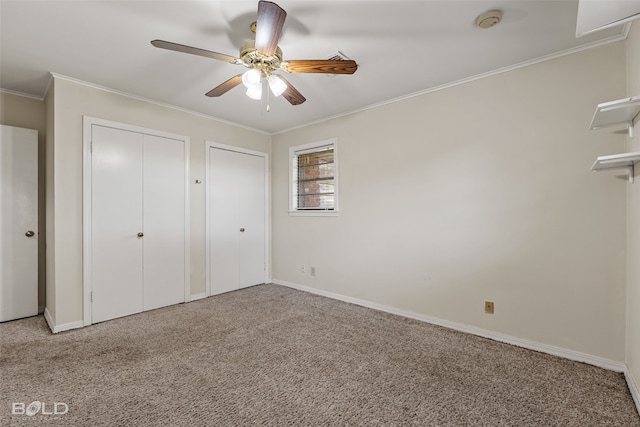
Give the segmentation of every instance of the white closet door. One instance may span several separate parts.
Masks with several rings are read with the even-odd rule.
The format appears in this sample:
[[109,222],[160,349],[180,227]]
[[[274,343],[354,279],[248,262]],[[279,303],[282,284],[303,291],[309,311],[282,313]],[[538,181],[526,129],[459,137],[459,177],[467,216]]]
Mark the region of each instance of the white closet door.
[[0,126],[0,297],[0,321],[4,321],[37,315],[38,311],[38,165],[38,143],[36,130],[4,126]]
[[92,175],[91,204],[92,218],[91,222],[92,248],[92,290],[93,294],[92,319],[94,323],[143,311],[143,238],[137,235],[143,232],[142,202],[143,198],[143,136],[137,133],[95,125],[92,128]]
[[237,169],[236,165],[238,153],[221,149],[211,148],[209,152],[210,160],[209,164],[210,170],[209,176],[210,206],[210,222],[211,226],[210,241],[211,294],[218,294],[239,289],[239,230],[237,192]]
[[185,153],[183,141],[154,136],[144,135],[144,199],[143,210],[144,238],[144,311],[178,303],[184,302],[185,260]]
[[210,204],[209,209],[210,237],[210,268],[211,294],[217,294],[263,283],[265,278],[265,161],[263,157],[217,148],[209,148],[209,183]]
[[264,283],[265,278],[265,161],[263,157],[248,155],[240,155],[238,163],[238,200],[239,206],[238,210],[240,227],[246,231],[240,233],[239,246],[239,262],[240,266],[239,277],[239,287],[242,288]]

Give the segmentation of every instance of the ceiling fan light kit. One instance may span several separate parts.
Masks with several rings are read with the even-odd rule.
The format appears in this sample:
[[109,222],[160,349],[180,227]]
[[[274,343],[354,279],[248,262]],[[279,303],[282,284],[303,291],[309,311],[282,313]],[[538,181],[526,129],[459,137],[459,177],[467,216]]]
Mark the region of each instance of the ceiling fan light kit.
[[267,82],[272,93],[276,96],[282,95],[291,105],[300,105],[306,101],[305,97],[283,77],[273,73],[278,70],[290,73],[354,74],[358,67],[354,60],[333,59],[319,60],[283,60],[282,51],[278,45],[282,32],[287,13],[275,3],[261,0],[258,4],[258,12],[257,21],[251,24],[251,29],[255,36],[255,40],[249,40],[242,44],[238,58],[232,56],[162,40],[154,40],[150,43],[155,47],[174,51],[202,56],[250,68],[247,72],[234,76],[205,94],[212,97],[220,96],[241,83],[247,88],[246,95],[251,98],[257,100],[261,99],[263,90],[263,81]]
[[[249,70],[242,75],[242,83],[247,88],[246,95],[250,98],[256,100],[261,100],[263,83],[263,73],[257,69],[254,68]],[[272,74],[264,76],[273,95],[277,97],[284,93],[288,86],[279,76]]]

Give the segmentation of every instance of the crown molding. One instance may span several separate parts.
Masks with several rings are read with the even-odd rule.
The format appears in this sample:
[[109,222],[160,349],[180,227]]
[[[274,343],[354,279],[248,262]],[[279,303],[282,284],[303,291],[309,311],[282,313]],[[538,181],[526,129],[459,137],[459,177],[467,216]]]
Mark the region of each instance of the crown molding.
[[627,23],[619,35],[614,36],[595,42],[540,57],[469,77],[429,88],[409,94],[383,101],[363,107],[355,109],[342,113],[326,117],[300,125],[272,133],[272,135],[280,134],[312,125],[321,123],[342,117],[388,105],[404,101],[416,97],[439,91],[501,74],[545,62],[553,60],[620,41],[626,40],[630,30],[631,23]]
[[0,88],[0,93],[4,93],[12,95],[17,96],[28,98],[40,101],[44,101],[44,98],[39,96],[34,95],[16,91]]
[[52,80],[55,79],[64,80],[81,85],[113,94],[148,103],[162,107],[197,116],[203,118],[216,121],[225,124],[259,133],[266,135],[272,135],[268,132],[234,122],[222,119],[191,110],[166,103],[110,88],[53,72],[51,72]]
[[43,101],[55,79],[65,80],[96,89],[130,98],[193,115],[266,135],[273,136],[317,124],[384,106],[404,101],[409,99],[487,78],[522,68],[553,60],[620,41],[626,40],[633,23],[628,21],[623,27],[620,34],[598,41],[519,63],[436,86],[387,100],[354,109],[341,113],[325,117],[292,127],[273,132],[266,131],[191,110],[103,86],[53,72],[50,73],[50,79],[43,96],[38,96],[0,88],[0,93],[6,93]]

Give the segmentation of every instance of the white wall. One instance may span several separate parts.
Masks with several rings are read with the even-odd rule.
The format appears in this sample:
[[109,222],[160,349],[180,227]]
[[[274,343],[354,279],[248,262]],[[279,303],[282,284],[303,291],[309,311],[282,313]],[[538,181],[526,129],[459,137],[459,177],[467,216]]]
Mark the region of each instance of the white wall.
[[[625,318],[625,182],[613,174],[596,174],[589,171],[596,156],[624,151],[624,136],[608,131],[587,131],[596,104],[625,96],[625,43],[616,43],[273,136],[272,160],[273,279],[338,294],[620,362],[624,360]],[[332,137],[339,138],[340,215],[337,219],[288,217],[288,147]],[[300,272],[301,263],[316,267],[317,278]],[[484,314],[484,299],[495,301],[495,315]]]
[[205,141],[209,140],[259,151],[270,153],[270,136],[211,119],[106,91],[62,78],[56,78],[54,82],[54,137],[52,151],[49,155],[53,170],[49,176],[51,189],[55,194],[50,214],[53,219],[48,243],[53,249],[51,274],[47,286],[47,306],[52,305],[51,313],[56,326],[82,321],[82,129],[82,119],[83,115],[189,136],[191,143],[190,147],[191,249],[191,295],[205,293],[205,184],[195,184],[196,178],[205,181]]
[[[640,383],[640,239],[640,167],[635,168],[635,184],[626,184],[627,192],[627,312],[627,341],[626,362],[638,391]],[[627,41],[627,96],[640,96],[640,21],[636,21],[633,25]],[[640,119],[637,119],[635,127],[635,137],[628,140],[628,151],[640,152]],[[638,405],[640,411],[640,401],[636,401]]]

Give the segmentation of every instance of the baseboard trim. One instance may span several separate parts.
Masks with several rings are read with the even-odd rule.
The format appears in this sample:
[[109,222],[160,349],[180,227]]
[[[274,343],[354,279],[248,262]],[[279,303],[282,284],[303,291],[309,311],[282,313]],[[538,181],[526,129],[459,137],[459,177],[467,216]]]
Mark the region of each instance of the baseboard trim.
[[482,337],[528,349],[600,367],[609,370],[622,373],[627,371],[626,364],[575,351],[495,332],[476,327],[399,309],[394,307],[376,303],[331,292],[313,288],[281,280],[274,279],[272,283],[346,302],[413,319]]
[[50,313],[47,307],[45,307],[44,310],[44,317],[51,331],[54,332],[54,327],[55,325],[52,318]]
[[49,327],[54,334],[68,330],[84,327],[84,321],[78,321],[66,323],[67,324],[56,325],[47,307],[44,307],[44,317]]
[[[59,325],[56,325],[47,307],[44,307],[44,317],[50,329],[53,333],[57,333],[73,329],[81,328],[85,326],[90,326],[85,324],[82,320]],[[199,293],[191,296],[190,300],[186,302],[190,302],[201,299],[206,298],[206,293]]]
[[203,299],[207,297],[206,292],[202,292],[204,293],[194,294],[196,295],[191,295],[189,302],[195,301],[201,299]]
[[629,370],[627,366],[625,366],[624,374],[631,394],[635,403],[637,409],[640,414],[640,389],[638,388],[638,384]]

